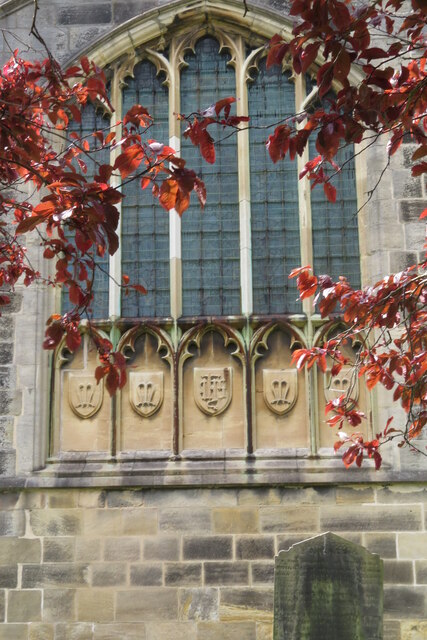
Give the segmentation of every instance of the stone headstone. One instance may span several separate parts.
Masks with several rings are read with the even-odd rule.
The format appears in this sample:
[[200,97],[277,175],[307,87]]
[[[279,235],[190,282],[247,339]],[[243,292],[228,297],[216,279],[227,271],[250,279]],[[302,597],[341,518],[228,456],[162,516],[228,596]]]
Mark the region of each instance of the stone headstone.
[[293,545],[289,550],[280,552],[276,558],[274,593],[274,629],[273,640],[382,640],[383,590],[383,572],[382,561],[378,555],[372,554],[362,547],[330,533],[326,533]]

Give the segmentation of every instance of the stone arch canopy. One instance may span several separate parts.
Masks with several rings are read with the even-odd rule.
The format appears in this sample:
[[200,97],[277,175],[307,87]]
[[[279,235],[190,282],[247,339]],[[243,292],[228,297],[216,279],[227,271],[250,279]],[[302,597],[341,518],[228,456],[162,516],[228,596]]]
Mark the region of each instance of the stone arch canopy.
[[266,38],[272,37],[281,28],[290,35],[291,31],[291,23],[283,14],[269,8],[248,5],[250,10],[244,16],[245,10],[242,0],[194,0],[190,2],[183,0],[178,0],[174,2],[166,2],[157,8],[147,10],[123,23],[97,40],[91,43],[77,54],[73,56],[73,60],[82,55],[89,54],[92,60],[101,67],[105,67],[128,52],[154,39],[165,38],[172,29],[175,33],[181,29],[187,30],[193,26],[199,30],[207,20],[213,24],[217,23],[223,26],[227,24],[229,29],[254,36],[254,43],[258,41],[259,37]]

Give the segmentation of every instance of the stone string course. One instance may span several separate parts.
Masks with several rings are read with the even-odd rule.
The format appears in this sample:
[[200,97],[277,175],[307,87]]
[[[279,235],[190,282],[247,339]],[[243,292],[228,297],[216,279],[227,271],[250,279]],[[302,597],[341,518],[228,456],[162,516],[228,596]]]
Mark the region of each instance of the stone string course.
[[375,552],[384,559],[385,606],[385,640],[422,640],[427,632],[427,560],[427,532],[426,489],[419,486],[397,485],[381,488],[363,485],[351,487],[155,490],[40,490],[0,493],[0,640],[170,640],[210,640],[270,640],[272,636],[273,582],[274,558],[278,551],[313,535],[330,530]]

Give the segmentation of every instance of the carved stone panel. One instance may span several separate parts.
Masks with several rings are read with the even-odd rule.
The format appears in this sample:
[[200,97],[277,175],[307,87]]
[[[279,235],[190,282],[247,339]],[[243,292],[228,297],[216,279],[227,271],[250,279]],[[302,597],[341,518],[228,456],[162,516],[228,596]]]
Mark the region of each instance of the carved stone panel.
[[242,367],[238,357],[232,355],[235,346],[230,343],[226,344],[227,338],[218,331],[208,331],[197,337],[189,344],[184,352],[180,385],[182,397],[181,434],[180,449],[193,451],[244,450],[246,441],[244,396]]
[[[356,432],[362,434],[365,438],[370,437],[370,414],[368,404],[368,394],[365,386],[357,377],[353,379],[350,365],[344,366],[338,374],[331,376],[330,369],[333,363],[329,361],[328,365],[329,369],[325,374],[318,373],[317,377],[318,381],[318,400],[319,448],[331,448],[337,440],[337,429],[329,426],[325,421],[334,415],[332,412],[325,415],[325,407],[327,403],[338,398],[344,394],[350,389],[350,397],[357,403],[357,407],[366,415],[367,419],[362,421],[357,427],[353,427],[348,423],[344,421],[343,431],[349,434]],[[349,345],[342,345],[341,349],[344,356],[351,362],[355,360],[355,350]]]
[[95,377],[95,370],[99,362],[96,348],[89,336],[85,334],[79,349],[72,355],[61,351],[58,355],[55,369],[54,416],[52,451],[52,455],[61,455],[74,452],[100,452],[107,453],[110,447],[111,437],[111,402],[109,396],[105,393],[103,380],[97,384]]
[[127,358],[128,368],[128,380],[120,395],[119,429],[118,438],[118,448],[120,452],[143,451],[170,451],[172,447],[173,421],[173,388],[171,370],[169,359],[170,353],[168,344],[164,343],[162,335],[147,332],[136,334],[129,332],[123,336],[120,347]]
[[350,396],[356,403],[359,396],[359,389],[358,378],[352,376],[353,371],[352,371],[351,367],[343,367],[340,372],[332,376],[330,371],[325,374],[325,386],[324,391],[326,402],[332,401],[350,392]]
[[97,384],[93,373],[85,376],[78,372],[67,372],[65,375],[66,381],[65,383],[68,388],[68,400],[71,408],[79,418],[86,419],[95,415],[99,410],[102,404],[103,398],[103,379]]
[[296,369],[263,369],[263,394],[265,403],[270,410],[279,415],[283,415],[292,410],[296,402],[298,394],[298,373]]
[[196,368],[194,370],[194,395],[197,406],[208,415],[218,415],[224,411],[229,406],[232,396],[232,368],[228,367],[211,369],[205,368]]
[[163,400],[164,386],[163,371],[153,372],[141,372],[129,371],[129,386],[130,384],[129,396],[130,404],[136,413],[144,417],[148,417],[154,414],[159,410]]
[[306,448],[309,443],[307,405],[304,373],[299,372],[291,366],[292,351],[290,347],[291,341],[290,337],[284,330],[277,328],[270,333],[260,346],[256,348],[257,358],[255,364],[255,430],[254,445],[257,450],[284,449]]

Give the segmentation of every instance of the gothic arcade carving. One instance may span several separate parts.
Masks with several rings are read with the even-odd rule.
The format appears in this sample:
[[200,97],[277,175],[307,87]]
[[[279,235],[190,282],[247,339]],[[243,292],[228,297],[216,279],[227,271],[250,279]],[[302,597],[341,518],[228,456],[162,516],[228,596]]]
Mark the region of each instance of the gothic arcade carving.
[[[103,382],[96,384],[94,373],[98,360],[96,350],[89,335],[84,333],[81,348],[71,356],[63,346],[58,350],[55,363],[55,387],[51,452],[54,457],[84,452],[123,457],[141,455],[168,457],[172,455],[223,455],[225,451],[234,451],[236,456],[258,451],[260,455],[273,451],[287,456],[298,449],[315,452],[319,447],[331,447],[336,437],[335,431],[316,427],[325,421],[325,404],[350,390],[350,396],[364,411],[367,404],[366,389],[354,379],[349,364],[332,377],[331,365],[325,375],[314,368],[307,372],[299,372],[291,363],[293,349],[307,346],[308,341],[303,331],[284,320],[263,322],[245,340],[243,327],[239,330],[217,319],[213,324],[197,324],[182,334],[175,345],[169,331],[151,322],[123,331],[117,347],[127,360],[127,384],[112,400],[104,390]],[[324,339],[326,328],[314,336],[315,345]],[[357,346],[347,348],[346,354],[351,362]],[[368,419],[362,429],[368,434]]]
[[291,366],[292,348],[305,345],[305,336],[291,325],[271,322],[259,328],[254,334],[251,343],[251,350],[254,384],[254,416],[253,420],[254,448],[259,450],[280,448],[285,449],[307,446],[309,439],[309,428],[306,380],[304,375]]
[[[331,369],[334,362],[330,361],[326,373],[315,372],[317,379],[316,385],[317,389],[319,422],[322,421],[319,431],[318,447],[332,447],[336,439],[336,429],[328,429],[325,424],[327,417],[332,417],[332,412],[325,416],[325,405],[345,394],[351,404],[357,403],[358,407],[362,410],[366,417],[357,428],[352,427],[347,423],[344,427],[344,431],[351,433],[356,431],[361,433],[366,438],[370,433],[370,424],[371,418],[369,410],[369,401],[365,384],[361,384],[357,376],[352,370],[350,364],[344,365],[339,373],[332,375]],[[314,337],[314,345],[323,344],[326,336],[332,337],[337,329],[342,329],[342,325],[335,324],[321,328]],[[360,342],[341,346],[341,351],[351,364],[355,359],[357,352],[361,346]]]

